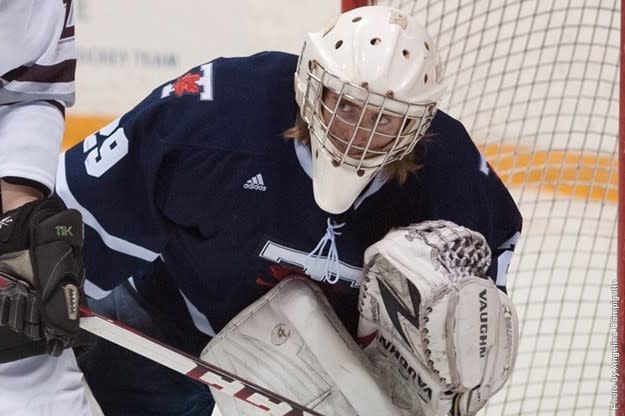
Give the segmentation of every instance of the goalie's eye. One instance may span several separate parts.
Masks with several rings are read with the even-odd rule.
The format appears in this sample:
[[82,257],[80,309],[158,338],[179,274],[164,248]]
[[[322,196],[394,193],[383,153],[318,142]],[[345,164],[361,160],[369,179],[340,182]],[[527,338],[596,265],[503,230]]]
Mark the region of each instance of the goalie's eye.
[[[351,121],[353,120],[354,114],[358,112],[359,116],[361,109],[354,104],[351,103],[344,99],[342,99],[338,107],[337,114],[342,116],[347,119]],[[351,118],[348,116],[352,116]]]
[[380,118],[379,122],[378,120],[378,125],[379,127],[383,127],[391,123],[391,119],[390,117],[386,115],[382,115]]

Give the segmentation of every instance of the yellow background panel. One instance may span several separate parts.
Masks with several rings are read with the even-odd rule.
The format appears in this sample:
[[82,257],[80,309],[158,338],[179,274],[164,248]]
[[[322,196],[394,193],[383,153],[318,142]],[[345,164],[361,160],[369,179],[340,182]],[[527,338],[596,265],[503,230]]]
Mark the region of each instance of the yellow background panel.
[[113,116],[88,116],[66,115],[66,126],[62,148],[66,150],[74,145],[92,133],[97,131],[115,119]]

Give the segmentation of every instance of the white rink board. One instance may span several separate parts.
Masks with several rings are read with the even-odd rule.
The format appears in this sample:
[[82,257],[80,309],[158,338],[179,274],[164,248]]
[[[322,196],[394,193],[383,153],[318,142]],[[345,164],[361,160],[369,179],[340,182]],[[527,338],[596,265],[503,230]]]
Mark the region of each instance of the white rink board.
[[306,32],[318,30],[334,15],[340,12],[340,2],[336,0],[247,0],[225,1],[187,0],[168,1],[158,0],[77,0],[75,19],[78,51],[77,84],[77,103],[68,114],[117,115],[131,108],[155,87],[195,66],[220,56],[243,56],[266,50],[278,50],[299,54]]

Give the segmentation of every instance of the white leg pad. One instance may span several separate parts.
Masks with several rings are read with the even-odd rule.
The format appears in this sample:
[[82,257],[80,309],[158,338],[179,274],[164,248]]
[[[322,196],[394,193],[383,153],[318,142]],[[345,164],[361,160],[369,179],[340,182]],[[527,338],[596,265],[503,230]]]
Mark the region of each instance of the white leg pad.
[[[365,355],[345,329],[320,290],[305,278],[292,278],[284,281],[239,314],[210,342],[201,354],[202,359],[219,366],[233,373],[327,416],[338,415],[346,416],[353,415],[397,415],[397,409],[381,387]],[[255,410],[254,406],[212,390],[222,416],[267,414]]]

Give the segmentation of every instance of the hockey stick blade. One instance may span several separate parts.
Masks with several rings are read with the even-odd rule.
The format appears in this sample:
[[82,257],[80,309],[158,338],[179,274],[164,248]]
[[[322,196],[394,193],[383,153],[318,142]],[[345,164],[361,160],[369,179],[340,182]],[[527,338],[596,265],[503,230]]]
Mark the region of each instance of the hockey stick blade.
[[[85,330],[129,350],[226,394],[248,403],[268,415],[277,416],[322,416],[322,415],[301,405],[207,362],[165,344],[142,333],[122,323],[100,315],[81,305],[80,310],[80,327]],[[14,278],[0,271],[0,290],[14,280]]]

